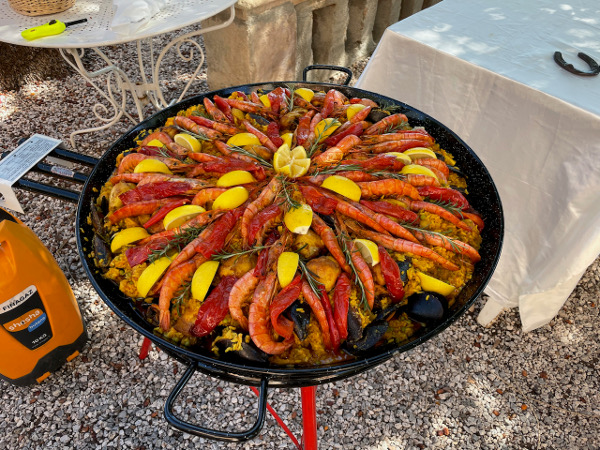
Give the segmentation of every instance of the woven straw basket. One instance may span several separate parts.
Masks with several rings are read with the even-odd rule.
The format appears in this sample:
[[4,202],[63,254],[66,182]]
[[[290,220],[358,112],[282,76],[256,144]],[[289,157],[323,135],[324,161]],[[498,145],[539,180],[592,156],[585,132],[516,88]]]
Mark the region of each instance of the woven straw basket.
[[64,11],[74,6],[75,0],[8,0],[9,6],[17,12],[17,13],[29,16],[36,16],[56,13]]

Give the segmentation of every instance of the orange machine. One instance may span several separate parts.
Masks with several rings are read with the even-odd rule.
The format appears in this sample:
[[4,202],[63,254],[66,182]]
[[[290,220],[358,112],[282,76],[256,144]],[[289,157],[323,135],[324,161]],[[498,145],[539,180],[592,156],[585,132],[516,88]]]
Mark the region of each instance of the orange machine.
[[87,335],[78,305],[67,279],[51,254],[35,234],[23,223],[0,208],[0,378],[14,384],[23,386],[36,382],[40,382],[64,364],[77,356],[87,342]]

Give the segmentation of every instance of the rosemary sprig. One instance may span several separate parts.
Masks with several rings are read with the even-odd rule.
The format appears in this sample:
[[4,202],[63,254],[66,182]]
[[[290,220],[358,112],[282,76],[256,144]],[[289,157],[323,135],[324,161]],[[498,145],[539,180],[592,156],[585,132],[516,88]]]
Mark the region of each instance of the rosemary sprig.
[[446,201],[440,200],[433,200],[426,196],[426,200],[430,203],[437,205],[445,209],[454,215],[458,215],[462,218],[464,218],[463,214],[463,209],[456,205],[452,203]]
[[278,176],[281,181],[282,189],[279,195],[279,197],[283,198],[287,203],[289,205],[289,209],[294,209],[299,208],[303,205],[291,197],[288,188],[290,184],[285,176],[280,175]]
[[460,251],[459,247],[456,244],[453,239],[452,239],[445,234],[441,232],[434,231],[422,228],[417,227],[403,223],[402,226],[407,229],[413,231],[421,232],[421,233],[439,237],[445,241],[449,243],[453,250],[454,251],[459,253]]
[[195,133],[191,131],[177,125],[173,126],[178,130],[182,132],[190,135],[200,140],[205,141],[210,141],[211,139],[206,136],[202,134]]
[[191,115],[196,116],[202,117],[211,120],[213,120],[214,119],[210,116],[209,116],[207,112],[203,110],[197,110],[199,109],[192,111]]
[[168,242],[166,246],[161,249],[155,250],[149,255],[149,261],[153,262],[162,257],[167,255],[171,250],[176,249],[176,251],[181,251],[184,247],[197,238],[200,233],[207,227],[205,225],[200,227],[190,227],[176,234],[174,238]]
[[335,126],[341,126],[340,122],[336,119],[327,122],[321,131],[317,135],[315,141],[308,150],[307,153],[308,157],[312,157],[312,156],[319,147],[321,139],[326,135],[327,131],[331,128]]
[[344,232],[340,232],[339,237],[340,245],[344,254],[346,258],[346,261],[350,267],[354,275],[354,280],[355,284],[359,287],[361,294],[361,302],[364,308],[369,310],[368,303],[366,295],[366,290],[364,285],[358,274],[358,271],[354,264],[350,255],[350,250],[347,243],[351,238]]
[[186,297],[188,297],[191,290],[191,280],[186,283],[177,291],[177,296],[173,297],[172,303],[176,308],[178,316],[181,316],[181,306]]
[[300,268],[306,279],[311,289],[315,295],[319,298],[321,297],[321,293],[319,287],[322,284],[317,281],[318,276],[308,269],[307,265],[303,259],[299,259],[298,263]]
[[273,167],[272,163],[261,157],[244,149],[244,148],[233,145],[234,146],[229,146],[230,150],[237,153],[247,156],[254,159],[260,164],[264,166],[264,167],[271,168]]
[[288,110],[291,111],[293,110],[294,106],[295,89],[295,85],[290,85],[286,84],[286,87],[290,90],[291,94],[290,98],[289,96],[288,106]]
[[337,165],[320,170],[318,169],[311,175],[316,176],[323,174],[334,174],[339,172],[350,171],[360,171],[365,170],[360,166],[355,164],[351,164],[343,165],[338,163]]
[[273,246],[271,245],[267,246],[258,246],[246,251],[235,251],[229,252],[223,251],[219,253],[211,255],[211,259],[214,260],[219,261],[227,259],[234,257],[239,257],[245,254],[249,254],[253,253],[258,252],[264,249],[270,248]]
[[406,175],[404,174],[392,172],[384,171],[366,171],[370,174],[377,177],[391,178],[400,180],[405,181],[406,179]]

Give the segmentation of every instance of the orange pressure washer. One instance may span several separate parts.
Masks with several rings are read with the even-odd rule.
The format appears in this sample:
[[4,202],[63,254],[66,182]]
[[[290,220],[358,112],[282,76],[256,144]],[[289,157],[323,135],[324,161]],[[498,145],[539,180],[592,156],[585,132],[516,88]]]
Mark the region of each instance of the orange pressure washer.
[[76,357],[83,348],[87,340],[87,335],[76,299],[66,278],[50,252],[33,232],[17,218],[0,208],[0,378],[13,384],[22,386],[42,381],[68,361]]

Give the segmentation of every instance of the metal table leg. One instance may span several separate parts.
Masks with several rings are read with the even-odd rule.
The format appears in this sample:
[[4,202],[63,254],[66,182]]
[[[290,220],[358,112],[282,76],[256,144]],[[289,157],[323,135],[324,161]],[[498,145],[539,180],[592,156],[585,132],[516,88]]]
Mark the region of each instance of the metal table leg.
[[318,450],[317,439],[316,403],[316,394],[317,386],[302,387],[301,390],[302,410],[303,426],[302,446],[304,450]]
[[[90,72],[84,66],[82,59],[85,49],[60,49],[61,54],[68,64],[99,92],[109,105],[98,103],[94,105],[93,112],[97,119],[105,123],[101,126],[78,130],[70,134],[71,146],[75,148],[75,135],[108,129],[124,116],[134,124],[140,122],[144,119],[143,108],[150,102],[157,111],[182,100],[193,82],[197,79],[197,75],[203,65],[205,57],[199,42],[193,39],[205,33],[226,27],[233,22],[235,15],[235,6],[230,6],[230,17],[223,23],[179,36],[170,41],[160,52],[155,60],[152,38],[147,39],[148,47],[147,55],[143,50],[143,44],[145,40],[136,40],[137,56],[141,82],[135,82],[97,47],[91,49],[106,63],[106,67]],[[176,46],[178,57],[187,62],[191,61],[196,57],[194,49],[199,52],[199,61],[193,74],[178,97],[168,102],[164,97],[160,87],[159,69],[165,55],[170,50]],[[128,92],[136,108],[137,121],[126,111]],[[106,77],[106,86],[102,87],[93,80],[103,76]],[[192,46],[187,55],[182,54],[181,47],[185,43]],[[145,65],[149,62],[151,66],[150,77],[147,77]]]

